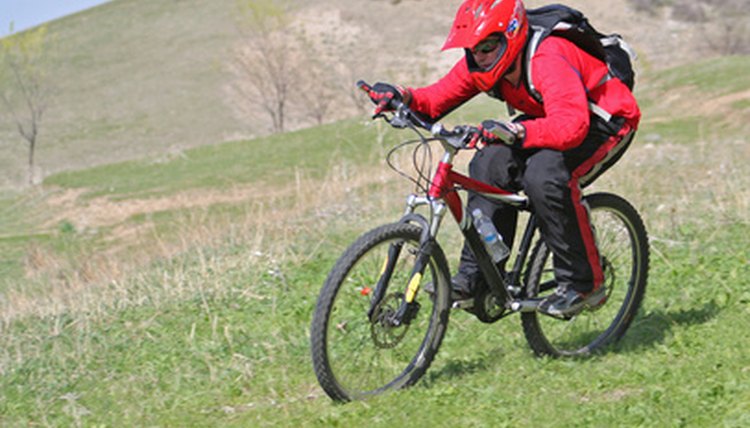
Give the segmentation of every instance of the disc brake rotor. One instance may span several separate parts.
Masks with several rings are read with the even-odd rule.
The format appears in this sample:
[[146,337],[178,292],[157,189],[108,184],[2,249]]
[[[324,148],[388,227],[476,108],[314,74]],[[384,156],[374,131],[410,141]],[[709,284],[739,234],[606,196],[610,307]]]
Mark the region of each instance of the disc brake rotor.
[[389,349],[398,345],[404,337],[409,329],[409,325],[394,325],[394,317],[403,299],[403,293],[391,293],[384,297],[381,302],[377,305],[373,314],[373,321],[371,324],[371,336],[374,343],[377,347],[384,349]]

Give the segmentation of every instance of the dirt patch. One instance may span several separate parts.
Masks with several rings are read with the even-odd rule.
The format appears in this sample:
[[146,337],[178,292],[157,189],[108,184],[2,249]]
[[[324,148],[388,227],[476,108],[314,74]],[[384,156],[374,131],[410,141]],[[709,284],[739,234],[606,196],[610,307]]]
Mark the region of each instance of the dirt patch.
[[[53,218],[46,222],[48,230],[55,231],[63,219],[73,224],[82,244],[62,251],[43,245],[29,248],[24,261],[26,280],[45,289],[43,296],[27,293],[24,281],[5,292],[6,300],[0,303],[0,321],[14,319],[25,314],[54,314],[66,310],[97,310],[123,298],[131,299],[131,292],[124,287],[131,279],[138,281],[144,267],[156,260],[172,260],[175,256],[197,249],[198,268],[217,271],[223,269],[209,267],[225,262],[202,253],[202,249],[222,245],[228,241],[239,242],[250,252],[258,255],[258,260],[245,263],[267,263],[273,268],[276,258],[309,257],[305,254],[289,253],[287,249],[290,237],[304,235],[307,228],[316,228],[344,212],[356,211],[364,199],[369,203],[379,203],[381,196],[385,201],[390,195],[384,194],[373,201],[371,189],[373,184],[390,182],[399,178],[380,165],[359,169],[343,166],[331,168],[326,177],[313,179],[300,176],[289,184],[271,189],[248,184],[226,189],[192,189],[170,196],[116,201],[105,197],[90,199],[83,197],[86,189],[49,189],[38,209]],[[134,220],[132,216],[172,210],[180,212],[168,222],[149,218]],[[165,287],[160,293],[181,292],[184,282],[178,281],[176,287]],[[209,207],[218,204],[232,205],[238,209],[209,211]],[[94,246],[85,239],[88,232],[94,236]],[[96,228],[102,228],[103,232],[97,235]]]
[[238,185],[227,189],[192,189],[168,196],[138,199],[113,200],[108,197],[99,197],[88,200],[81,198],[87,189],[64,190],[55,193],[46,200],[52,217],[42,226],[47,229],[55,227],[62,221],[70,221],[79,230],[121,225],[127,220],[137,215],[169,211],[211,207],[218,204],[239,205],[251,205],[255,203],[272,204],[276,201],[285,200],[293,202],[295,212],[317,206],[325,206],[326,202],[336,203],[349,197],[352,190],[362,186],[377,182],[382,182],[395,178],[393,174],[381,166],[374,166],[365,170],[352,171],[342,166],[338,168],[332,168],[327,177],[320,179],[310,179],[298,175],[295,181],[285,186],[276,186],[272,188],[265,188],[255,184]]
[[80,196],[85,193],[85,189],[67,190],[47,200],[47,203],[55,214],[45,227],[50,227],[64,220],[70,221],[79,228],[94,228],[118,224],[138,214],[146,214],[180,209],[203,208],[222,203],[237,203],[283,196],[289,193],[290,189],[265,190],[259,193],[257,187],[248,185],[221,191],[201,189],[182,192],[171,196],[140,199],[112,200],[106,197],[100,197],[85,201],[80,200]]
[[705,101],[698,104],[698,108],[696,111],[702,115],[707,115],[714,114],[718,111],[736,110],[731,105],[737,102],[746,100],[750,100],[750,89],[742,92],[733,93],[719,97],[706,99]]
[[[680,117],[701,117],[713,120],[720,118],[732,120],[743,119],[743,110],[737,108],[734,104],[741,101],[750,100],[750,89],[721,96],[707,96],[705,92],[693,86],[685,86],[659,94],[659,107],[651,110],[653,114],[647,119],[651,122],[668,122]],[[653,110],[660,113],[655,117]]]

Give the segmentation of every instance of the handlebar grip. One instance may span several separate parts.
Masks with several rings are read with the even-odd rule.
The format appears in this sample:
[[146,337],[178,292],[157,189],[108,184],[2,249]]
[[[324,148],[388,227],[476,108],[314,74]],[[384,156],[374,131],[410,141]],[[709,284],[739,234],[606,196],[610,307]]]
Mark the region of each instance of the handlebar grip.
[[367,92],[369,93],[372,88],[372,86],[367,83],[363,80],[359,80],[356,84],[356,86],[365,92]]

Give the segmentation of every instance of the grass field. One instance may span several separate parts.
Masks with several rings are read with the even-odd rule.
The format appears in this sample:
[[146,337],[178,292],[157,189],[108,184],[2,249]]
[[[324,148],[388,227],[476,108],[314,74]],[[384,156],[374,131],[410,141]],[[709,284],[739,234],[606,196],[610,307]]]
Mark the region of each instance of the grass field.
[[[750,166],[745,122],[725,123],[723,113],[744,116],[746,97],[722,98],[750,90],[744,77],[725,79],[726,84],[696,84],[721,73],[702,63],[691,69],[644,77],[642,97],[647,108],[639,139],[624,159],[595,185],[597,190],[617,191],[638,206],[652,237],[652,266],[644,308],[621,344],[586,360],[537,359],[529,351],[516,317],[487,327],[461,311],[452,316],[445,342],[425,379],[411,389],[348,405],[334,405],[318,386],[310,365],[308,329],[318,290],[335,259],[356,236],[375,225],[397,218],[408,186],[381,163],[385,151],[406,135],[355,120],[280,136],[195,149],[173,158],[129,162],[50,176],[36,195],[7,195],[0,203],[0,249],[3,253],[0,289],[0,426],[396,426],[500,426],[747,426],[750,422],[750,315]],[[666,94],[684,92],[717,101],[715,115],[702,113],[697,125],[685,99],[666,100]],[[747,68],[747,57],[722,61],[727,77]],[[452,121],[476,121],[487,102],[483,100]],[[445,237],[454,264],[457,244],[454,230]]]
[[[621,345],[608,353],[583,361],[534,359],[526,347],[519,325],[511,321],[487,327],[459,312],[451,321],[451,328],[434,366],[418,387],[361,403],[334,405],[319,391],[309,366],[307,329],[315,292],[333,258],[325,255],[275,271],[248,267],[254,256],[242,248],[227,248],[210,254],[186,255],[150,278],[141,278],[139,286],[158,290],[179,285],[193,289],[183,297],[156,299],[151,289],[139,304],[97,316],[64,315],[15,323],[11,340],[4,339],[5,359],[14,367],[2,376],[3,399],[0,403],[5,424],[48,423],[54,425],[186,425],[321,426],[362,424],[380,426],[404,423],[445,426],[495,423],[509,426],[551,424],[575,425],[744,426],[748,423],[750,360],[745,352],[750,340],[746,329],[750,300],[747,290],[748,268],[744,243],[732,238],[749,232],[747,227],[727,231],[721,248],[696,257],[690,250],[668,251],[669,259],[656,260],[645,309]],[[709,263],[715,269],[695,268]]]

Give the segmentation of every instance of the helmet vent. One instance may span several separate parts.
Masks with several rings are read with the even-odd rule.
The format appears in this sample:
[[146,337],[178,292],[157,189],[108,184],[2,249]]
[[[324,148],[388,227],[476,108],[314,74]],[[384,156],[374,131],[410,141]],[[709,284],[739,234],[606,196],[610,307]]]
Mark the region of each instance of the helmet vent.
[[476,20],[480,19],[479,18],[482,14],[483,5],[481,3],[477,9],[476,8],[475,15],[474,19]]

